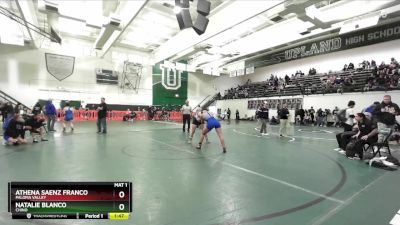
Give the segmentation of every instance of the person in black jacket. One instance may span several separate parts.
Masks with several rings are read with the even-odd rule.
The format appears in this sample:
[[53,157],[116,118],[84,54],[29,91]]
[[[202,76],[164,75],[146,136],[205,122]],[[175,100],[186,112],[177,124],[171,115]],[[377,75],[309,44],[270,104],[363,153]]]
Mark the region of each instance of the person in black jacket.
[[303,108],[301,107],[298,111],[298,113],[300,117],[300,124],[304,124],[304,122],[305,112]]
[[355,120],[357,121],[358,131],[358,133],[351,137],[354,139],[355,143],[351,148],[346,147],[346,156],[350,158],[354,158],[357,153],[359,157],[361,160],[363,157],[363,146],[366,144],[371,144],[376,142],[378,138],[377,134],[378,134],[377,124],[374,122],[366,118],[366,116],[362,113],[357,113],[355,116]]
[[101,99],[101,102],[98,108],[97,109],[98,114],[97,125],[97,133],[102,133],[106,134],[107,132],[107,121],[106,123],[107,116],[107,112],[108,110],[106,102],[105,104],[105,99],[103,96]]
[[258,109],[257,114],[258,117],[261,121],[262,126],[261,124],[260,134],[263,135],[267,135],[267,128],[266,124],[269,118],[269,110],[266,103],[264,103],[263,106]]
[[42,113],[43,107],[40,103],[39,100],[34,106],[32,112],[34,115]]
[[26,130],[29,130],[31,135],[33,139],[33,143],[38,143],[38,141],[36,137],[37,136],[39,135],[41,137],[41,141],[48,141],[44,136],[46,132],[45,131],[44,126],[45,118],[43,114],[36,114],[26,120],[25,123],[26,126],[30,128]]
[[5,144],[13,145],[24,144],[28,142],[25,138],[25,130],[30,129],[32,128],[24,125],[25,122],[21,115],[17,114],[18,115],[15,115],[13,119],[10,120],[5,130],[3,139],[4,137]]
[[379,132],[378,137],[378,141],[379,143],[383,142],[383,141],[389,133],[393,131],[394,126],[396,123],[396,118],[395,118],[399,113],[399,106],[391,101],[391,96],[389,95],[385,95],[383,99],[382,103],[377,106],[374,111],[374,115],[376,116],[378,129]]
[[288,135],[288,131],[287,131],[289,124],[289,111],[286,104],[283,104],[282,110],[281,108],[279,115],[280,121],[280,126],[279,133],[280,137],[284,137],[283,136],[282,130],[285,129],[285,133],[286,137]]
[[3,105],[2,110],[3,120],[4,118],[3,122],[8,118],[10,118],[14,116],[14,109],[11,102],[7,102]]

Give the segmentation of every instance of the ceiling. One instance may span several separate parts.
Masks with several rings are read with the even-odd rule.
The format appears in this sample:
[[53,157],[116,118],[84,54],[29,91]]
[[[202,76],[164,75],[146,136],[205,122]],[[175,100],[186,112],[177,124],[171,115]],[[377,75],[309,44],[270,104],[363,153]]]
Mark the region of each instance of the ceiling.
[[[118,47],[149,53],[153,56],[156,62],[165,59],[176,61],[183,59],[188,60],[193,67],[207,71],[211,68],[217,68],[221,69],[237,62],[256,55],[292,45],[301,41],[320,35],[353,31],[341,29],[342,26],[353,21],[365,21],[365,27],[375,26],[386,21],[399,19],[400,2],[395,0],[327,0],[323,1],[307,0],[291,0],[245,1],[211,0],[211,11],[208,17],[210,21],[206,32],[200,36],[188,29],[180,31],[174,10],[175,0],[88,0],[84,1],[58,0],[0,0],[0,42],[20,45],[32,43],[38,48],[54,46],[48,39],[51,28],[58,34],[63,41],[70,39],[84,40],[91,45],[86,47],[90,55],[101,57],[108,53],[111,48]],[[195,18],[197,0],[190,2],[191,15]],[[17,23],[7,18],[18,17],[24,19]],[[34,27],[40,32],[34,32]]]

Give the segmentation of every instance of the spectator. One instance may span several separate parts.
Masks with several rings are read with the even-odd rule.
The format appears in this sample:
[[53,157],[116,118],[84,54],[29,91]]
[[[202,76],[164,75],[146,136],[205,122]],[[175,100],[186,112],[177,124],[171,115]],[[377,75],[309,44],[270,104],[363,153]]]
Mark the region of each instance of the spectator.
[[376,69],[377,67],[376,62],[373,60],[371,60],[371,69]]
[[227,118],[229,122],[230,120],[231,112],[230,108],[228,108],[226,114],[227,112]]
[[309,113],[306,109],[305,112],[305,114],[303,123],[306,125],[310,124],[310,122],[311,122]]
[[260,134],[262,135],[266,135],[267,133],[267,128],[266,124],[269,118],[269,110],[266,103],[265,102],[261,108],[257,111],[257,115],[260,120],[261,120],[261,125]]
[[393,70],[394,69],[399,67],[399,62],[398,64],[397,60],[395,60],[392,56],[390,66]]
[[14,109],[11,102],[6,102],[3,106],[2,111],[3,119],[3,123],[7,118],[10,119],[15,115],[14,110]]
[[317,111],[316,125],[319,126],[323,126],[323,111],[320,107]]
[[288,85],[289,85],[290,79],[290,78],[286,73],[285,80],[285,84]]
[[373,104],[362,110],[362,114],[363,113],[367,112],[370,113],[373,117],[375,113],[375,108],[381,103],[377,101],[376,100]]
[[396,118],[395,118],[399,113],[399,106],[391,101],[391,96],[389,95],[385,95],[381,104],[377,105],[374,111],[377,119],[377,125],[379,133],[378,136],[378,142],[381,143],[388,135],[388,134],[392,132],[395,124],[396,122]]
[[236,111],[236,120],[240,120],[240,117],[238,109]]
[[43,107],[40,103],[40,101],[38,101],[34,106],[32,112],[34,115],[42,113],[42,109]]
[[386,65],[384,61],[382,61],[378,68],[379,71],[381,71],[385,69],[386,67]]
[[345,116],[346,120],[344,124],[344,131],[352,131],[352,130],[354,123],[354,119],[355,115],[354,110],[355,102],[351,100],[351,101],[348,102],[348,107],[345,111]]
[[49,99],[45,107],[45,111],[47,118],[47,128],[49,132],[55,132],[54,126],[56,119],[57,112],[55,107],[53,103],[52,104],[52,99]]
[[25,125],[30,128],[28,129],[33,139],[33,143],[38,143],[38,141],[36,138],[37,135],[39,135],[41,139],[41,141],[49,141],[43,136],[45,135],[44,124],[45,118],[43,114],[34,114],[33,116],[26,120]]
[[333,125],[335,122],[334,117],[329,109],[325,109],[324,114],[325,114],[324,121],[325,126],[329,126],[329,127]]
[[347,68],[349,70],[354,70],[354,68],[355,68],[353,63],[351,62],[350,62]]
[[280,137],[284,137],[283,136],[282,130],[284,129],[285,130],[285,134],[286,136],[288,135],[289,119],[289,111],[286,104],[283,104],[282,110],[281,108],[279,115],[280,121],[280,126],[279,133]]
[[339,109],[336,105],[335,108],[332,112],[333,117],[334,121],[333,127],[334,126],[335,127],[339,125],[339,120],[337,114],[339,111]]
[[345,64],[342,70],[343,71],[347,71],[348,67],[347,64]]
[[25,126],[24,124],[25,122],[21,115],[17,114],[13,116],[13,117],[8,123],[5,128],[4,136],[3,137],[4,139],[3,144],[6,145],[13,145],[24,144],[28,142],[25,138],[25,130],[30,128],[29,126]]
[[315,121],[314,118],[315,111],[312,106],[310,110],[309,111],[310,121],[313,125]]
[[346,149],[346,156],[352,159],[355,157],[355,154],[358,154],[359,158],[363,160],[363,146],[366,144],[371,144],[376,142],[378,138],[377,135],[378,131],[376,123],[375,123],[368,119],[366,117],[363,113],[357,113],[355,116],[355,120],[357,121],[358,133],[351,137],[353,138],[355,143],[354,143],[353,147],[347,148]]
[[300,123],[303,124],[304,124],[305,111],[302,107],[301,105],[298,113],[300,117]]
[[14,113],[16,114],[20,114],[23,109],[22,105],[20,105],[22,104],[18,102],[15,106],[14,109]]

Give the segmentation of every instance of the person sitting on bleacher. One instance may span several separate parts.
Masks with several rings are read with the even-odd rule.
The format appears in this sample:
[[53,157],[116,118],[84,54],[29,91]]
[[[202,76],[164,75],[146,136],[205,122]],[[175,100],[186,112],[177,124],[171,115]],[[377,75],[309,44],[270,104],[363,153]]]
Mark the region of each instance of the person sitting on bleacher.
[[39,135],[41,137],[41,141],[48,141],[44,136],[46,132],[45,131],[44,126],[45,118],[43,114],[35,114],[27,119],[25,123],[29,128],[30,134],[31,134],[33,139],[33,143],[38,143],[38,141],[35,137]]
[[347,68],[349,70],[354,70],[354,68],[355,68],[353,63],[350,62]]
[[399,68],[399,63],[396,61],[398,60],[396,60],[392,57],[391,59],[390,68],[394,69]]
[[25,130],[32,128],[24,125],[25,122],[21,115],[17,114],[13,117],[13,118],[6,122],[5,126],[5,130],[3,138],[4,138],[3,144],[6,145],[12,145],[25,144],[28,142],[25,138]]

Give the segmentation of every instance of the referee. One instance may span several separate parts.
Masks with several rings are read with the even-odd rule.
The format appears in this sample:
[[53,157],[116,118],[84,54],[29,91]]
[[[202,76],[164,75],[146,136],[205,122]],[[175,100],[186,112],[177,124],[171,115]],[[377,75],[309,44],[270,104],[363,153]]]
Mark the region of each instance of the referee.
[[189,101],[187,99],[185,102],[185,105],[182,106],[181,111],[183,115],[183,132],[185,132],[186,123],[187,121],[188,126],[187,131],[189,134],[190,130],[190,122],[192,109],[189,105]]

